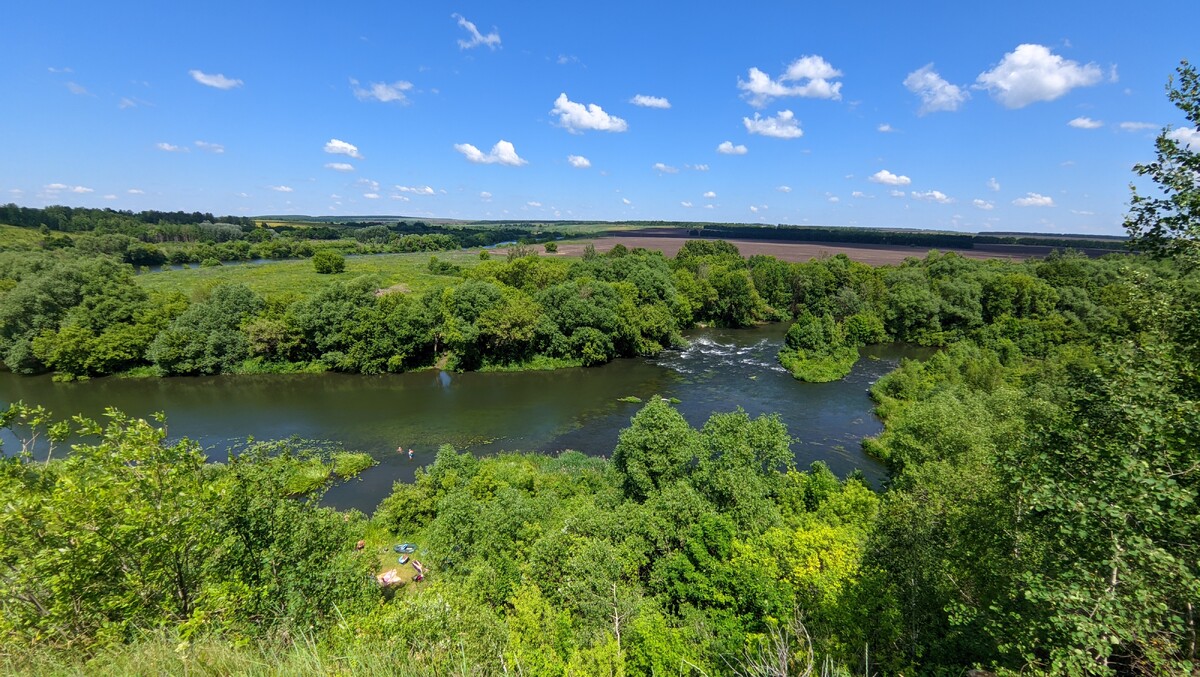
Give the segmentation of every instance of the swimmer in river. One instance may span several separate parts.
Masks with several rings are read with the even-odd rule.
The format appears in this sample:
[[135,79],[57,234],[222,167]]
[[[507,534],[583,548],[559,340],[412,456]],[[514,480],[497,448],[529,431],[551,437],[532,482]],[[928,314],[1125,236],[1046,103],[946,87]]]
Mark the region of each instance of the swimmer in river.
[[407,453],[408,453],[408,456],[409,460],[413,460],[414,451],[410,448]]

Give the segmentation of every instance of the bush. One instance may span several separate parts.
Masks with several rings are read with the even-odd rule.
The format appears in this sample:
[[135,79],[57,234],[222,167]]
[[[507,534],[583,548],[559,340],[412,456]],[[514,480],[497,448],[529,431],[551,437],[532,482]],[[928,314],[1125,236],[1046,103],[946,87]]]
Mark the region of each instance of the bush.
[[548,253],[556,253],[558,250],[557,243],[553,242],[548,242],[544,244],[544,250]]
[[345,270],[345,257],[341,254],[335,251],[326,249],[322,249],[313,254],[312,260],[315,271],[320,274],[329,274],[340,273]]

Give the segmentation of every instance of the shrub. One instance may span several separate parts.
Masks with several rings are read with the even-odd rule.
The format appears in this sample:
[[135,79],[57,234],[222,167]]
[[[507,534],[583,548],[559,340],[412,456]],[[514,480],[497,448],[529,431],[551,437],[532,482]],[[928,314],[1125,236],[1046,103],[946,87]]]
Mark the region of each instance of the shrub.
[[320,274],[329,274],[340,273],[345,270],[345,257],[341,254],[335,251],[327,249],[322,249],[313,254],[312,260],[315,271]]

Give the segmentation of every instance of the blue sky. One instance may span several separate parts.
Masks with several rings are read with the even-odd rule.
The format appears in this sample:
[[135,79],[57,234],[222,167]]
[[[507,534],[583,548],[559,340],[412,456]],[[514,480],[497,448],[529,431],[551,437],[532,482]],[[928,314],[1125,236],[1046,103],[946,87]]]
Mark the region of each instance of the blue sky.
[[1164,86],[1181,59],[1200,60],[1194,17],[1179,3],[852,3],[490,3],[196,3],[11,2],[4,10],[6,44],[0,66],[0,201],[132,209],[197,210],[225,214],[390,214],[484,219],[676,220],[1121,234],[1133,164],[1153,158],[1153,138],[1163,125],[1186,122],[1165,98]]

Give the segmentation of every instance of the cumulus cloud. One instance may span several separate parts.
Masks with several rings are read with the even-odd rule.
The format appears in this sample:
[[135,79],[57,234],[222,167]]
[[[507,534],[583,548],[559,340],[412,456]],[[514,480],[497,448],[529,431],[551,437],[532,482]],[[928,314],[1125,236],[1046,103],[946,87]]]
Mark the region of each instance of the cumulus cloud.
[[363,197],[367,199],[380,199],[381,196],[377,193],[371,193],[365,193],[364,192]]
[[382,102],[397,102],[404,103],[408,101],[405,92],[413,88],[413,83],[401,80],[391,83],[380,82],[376,83],[370,83],[365,87],[360,86],[359,80],[351,79],[350,84],[355,97],[362,101],[374,100]]
[[883,123],[877,126],[877,131],[884,133],[890,133],[896,131],[889,123]]
[[539,208],[543,206],[542,203],[535,201],[529,201],[525,204],[530,207]]
[[803,132],[799,125],[799,121],[795,119],[792,110],[782,110],[774,117],[761,118],[759,114],[755,113],[754,119],[743,118],[743,123],[749,133],[776,138],[790,139],[802,137]]
[[622,200],[623,204],[627,205],[631,205],[632,204],[630,200],[627,198],[622,198]]
[[1051,197],[1032,192],[1030,192],[1024,197],[1013,200],[1013,204],[1020,207],[1053,207],[1054,203]]
[[1180,128],[1172,131],[1167,134],[1168,138],[1175,141],[1193,151],[1200,151],[1200,133],[1193,129],[1187,128]]
[[903,83],[908,90],[918,96],[922,102],[919,114],[941,111],[956,111],[969,97],[969,93],[962,88],[948,82],[932,69],[934,64],[930,63],[915,71],[908,74]]
[[1066,123],[1073,128],[1088,129],[1088,130],[1101,128],[1103,126],[1103,122],[1092,119],[1088,117],[1077,117]]
[[867,197],[864,192],[860,191],[853,191],[852,193],[852,197],[859,198],[865,198]]
[[189,152],[188,148],[176,145],[166,142],[159,142],[155,144],[157,149],[167,152]]
[[332,139],[324,145],[324,152],[331,154],[342,154],[357,159],[363,159],[363,157],[359,152],[358,147],[352,144],[336,139]]
[[465,40],[459,39],[458,43],[461,49],[470,49],[481,45],[485,45],[493,50],[501,45],[501,39],[497,30],[493,27],[493,31],[485,35],[481,34],[474,23],[469,21],[460,14],[455,13],[450,16],[457,19],[458,25],[467,31],[470,36],[471,40]]
[[481,191],[480,196],[481,200],[486,201],[490,201],[493,196],[491,192],[485,191]]
[[830,81],[841,76],[841,72],[818,55],[807,55],[796,60],[791,64],[783,75],[776,79],[756,67],[749,68],[746,81],[739,78],[738,87],[742,91],[742,95],[752,106],[762,108],[775,98],[799,96],[800,97],[840,100],[841,83]]
[[903,190],[894,189],[889,192],[890,196],[897,198],[902,198],[906,197],[906,194]]
[[134,195],[140,195],[144,194],[144,191],[140,189],[135,188],[132,188],[125,191],[129,194]]
[[994,209],[994,203],[985,200],[979,199],[975,199],[971,202],[974,206],[982,210],[989,211]]
[[569,155],[567,159],[570,165],[573,167],[582,169],[591,167],[591,163],[589,159],[583,156],[573,155]]
[[645,107],[663,109],[669,109],[671,105],[668,99],[664,97],[660,97],[638,94],[633,97],[629,102],[635,105]]
[[731,141],[724,141],[716,148],[719,153],[730,155],[745,155],[748,151],[747,146],[739,144],[735,146]]
[[992,176],[987,182],[987,187],[991,190],[995,192],[999,191],[1001,187],[998,181]]
[[331,163],[326,163],[324,167],[331,170],[342,172],[350,172],[355,170],[354,165],[347,163],[333,162]]
[[222,144],[207,142],[198,140],[193,143],[198,149],[216,154],[222,154],[225,152],[225,148]]
[[118,199],[118,196],[114,194],[108,194],[103,196],[103,199],[108,200],[114,200]]
[[1119,124],[1119,128],[1125,131],[1135,132],[1157,128],[1157,125],[1153,123],[1143,122],[1126,121]]
[[436,192],[431,186],[419,186],[415,187],[396,185],[394,189],[403,193],[408,193],[420,195],[434,195]]
[[380,186],[379,182],[371,179],[363,178],[357,180],[356,184],[363,186],[367,188],[369,192],[378,192]]
[[693,203],[689,201],[681,201],[680,205],[685,208],[689,208],[693,207]]
[[708,164],[704,164],[688,165],[685,164],[685,167],[692,169],[696,171],[709,171],[710,168]]
[[73,186],[61,183],[52,183],[43,186],[43,195],[48,197],[55,198],[62,192],[69,192],[77,194],[85,194],[94,192],[94,189],[79,185]]
[[573,133],[578,133],[584,130],[590,130],[616,132],[623,132],[627,130],[628,126],[625,120],[607,113],[599,106],[595,104],[582,104],[570,101],[565,93],[560,93],[550,114],[559,116],[559,125]]
[[835,203],[835,204],[840,202],[840,198],[839,197],[835,195],[827,194],[827,200],[831,203]]
[[482,153],[478,148],[470,144],[455,144],[454,149],[463,154],[468,161],[479,164],[500,164],[510,166],[521,166],[528,163],[518,155],[513,144],[504,140],[499,140],[487,154]]
[[934,190],[921,192],[913,191],[910,195],[915,199],[935,202],[941,204],[946,204],[950,203],[954,200],[940,191]]
[[278,185],[276,186],[269,186],[270,189],[278,192],[289,193],[293,192],[294,189],[292,187],[284,185]]
[[1056,100],[1076,87],[1093,85],[1101,81],[1103,74],[1101,68],[1093,63],[1083,65],[1054,54],[1046,46],[1034,44],[1022,44],[1006,55],[996,67],[978,75],[976,87],[987,91],[1006,108],[1021,108],[1035,102]]
[[715,209],[715,206],[711,204],[706,204],[708,205],[704,205],[705,210],[706,209],[711,209],[709,210]]
[[907,185],[911,184],[911,180],[908,176],[902,175],[897,175],[885,169],[883,169],[870,176],[868,180],[872,182],[886,185],[897,186]]
[[661,173],[672,174],[678,173],[678,168],[664,164],[666,163],[658,162],[653,165],[653,168],[657,171]]
[[223,90],[227,90],[240,87],[244,84],[242,80],[228,78],[222,74],[208,74],[194,68],[188,72],[194,80],[199,83],[207,86]]
[[785,185],[780,185],[775,189],[780,192],[787,193],[792,192],[792,187]]
[[708,191],[703,194],[703,198],[709,199],[713,199],[717,196],[715,192],[713,191]]

